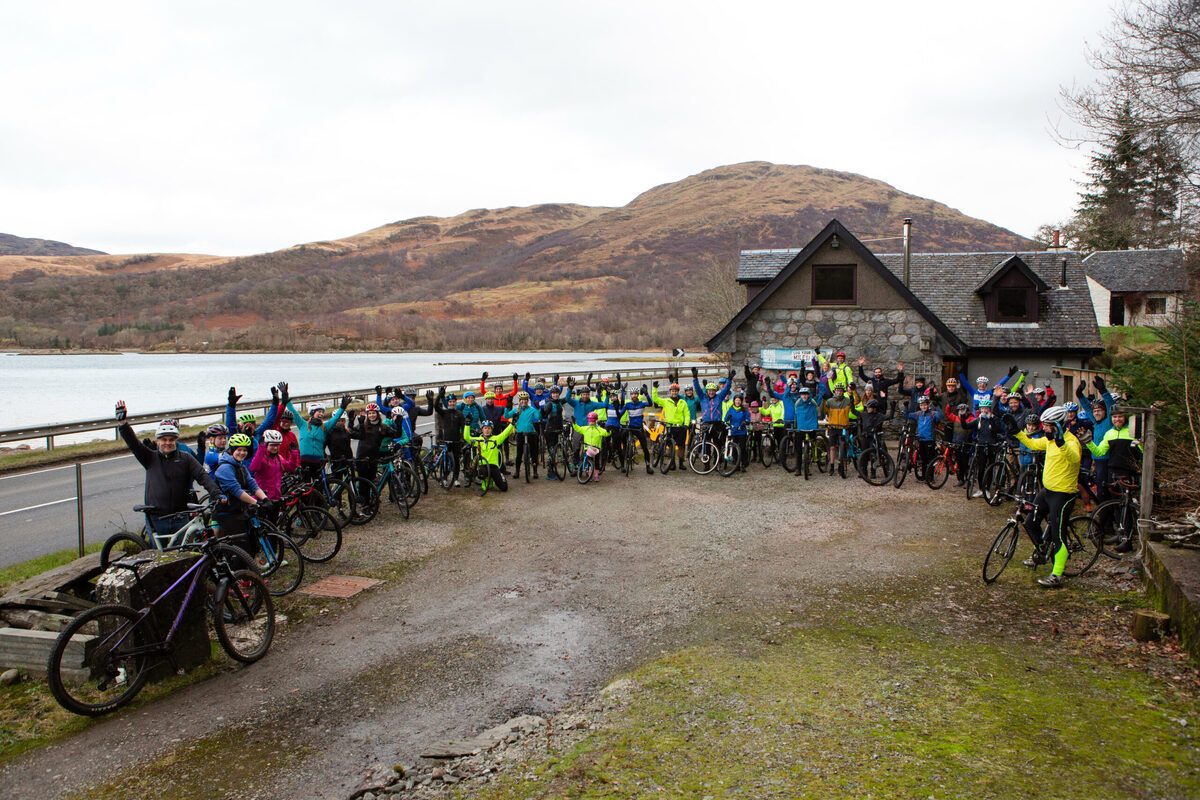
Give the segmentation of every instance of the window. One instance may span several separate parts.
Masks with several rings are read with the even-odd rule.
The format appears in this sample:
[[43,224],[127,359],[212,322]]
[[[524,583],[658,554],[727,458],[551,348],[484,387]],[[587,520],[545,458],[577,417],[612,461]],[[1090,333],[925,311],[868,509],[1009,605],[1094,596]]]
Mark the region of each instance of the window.
[[817,266],[813,267],[812,286],[812,305],[856,305],[856,268],[853,264],[843,266]]
[[1166,297],[1151,297],[1146,300],[1146,315],[1164,315],[1166,312]]
[[998,321],[1026,321],[1029,317],[1029,302],[1032,292],[1025,288],[997,288],[996,293],[996,315]]

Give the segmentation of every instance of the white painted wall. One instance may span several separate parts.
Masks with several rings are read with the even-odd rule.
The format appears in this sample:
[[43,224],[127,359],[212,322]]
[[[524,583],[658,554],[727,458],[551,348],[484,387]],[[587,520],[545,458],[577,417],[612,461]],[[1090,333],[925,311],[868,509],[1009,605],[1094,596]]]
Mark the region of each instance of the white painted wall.
[[1109,327],[1109,308],[1111,293],[1091,277],[1086,277],[1089,293],[1098,325],[1104,327]]

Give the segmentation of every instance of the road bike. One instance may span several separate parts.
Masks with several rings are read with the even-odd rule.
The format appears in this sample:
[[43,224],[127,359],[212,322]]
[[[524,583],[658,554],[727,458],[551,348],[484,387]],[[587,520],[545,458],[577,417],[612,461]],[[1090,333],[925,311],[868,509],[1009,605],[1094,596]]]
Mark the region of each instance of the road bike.
[[[145,684],[152,670],[164,660],[175,672],[180,671],[173,652],[180,626],[193,602],[204,602],[212,591],[210,616],[220,646],[231,658],[249,664],[265,656],[273,639],[275,620],[273,600],[261,576],[250,570],[231,568],[224,545],[211,538],[200,544],[200,557],[168,589],[139,609],[120,604],[97,605],[76,617],[57,637],[47,660],[47,682],[52,695],[66,709],[79,715],[96,716],[111,712],[130,702]],[[154,609],[170,601],[180,603],[172,625],[164,637],[153,620]],[[113,566],[133,572],[135,590],[145,600],[146,593],[137,572],[138,566],[149,557],[136,563],[118,562]]]
[[[1004,492],[1003,497],[1016,503],[1009,518],[993,541],[983,563],[983,579],[986,585],[993,583],[1005,569],[1015,553],[1025,521],[1036,511],[1032,496],[1017,496]],[[1076,577],[1086,572],[1098,558],[1101,548],[1100,540],[1089,527],[1089,517],[1085,514],[1070,517],[1063,531],[1063,544],[1067,547],[1068,557],[1063,574],[1067,577]],[[1048,557],[1035,541],[1034,546],[1034,561],[1040,561]]]

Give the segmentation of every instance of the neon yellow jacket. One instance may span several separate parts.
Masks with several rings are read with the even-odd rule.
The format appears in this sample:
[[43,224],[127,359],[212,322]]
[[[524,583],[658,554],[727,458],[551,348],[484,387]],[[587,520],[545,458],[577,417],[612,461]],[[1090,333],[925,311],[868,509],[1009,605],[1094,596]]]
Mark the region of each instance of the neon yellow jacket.
[[487,437],[471,435],[469,426],[464,428],[464,440],[473,443],[478,443],[481,455],[485,462],[493,466],[499,466],[501,454],[501,445],[515,430],[515,426],[509,425],[502,433]]
[[783,400],[778,399],[774,402],[762,409],[762,414],[772,416],[772,423],[773,427],[784,427],[784,405]]
[[573,423],[573,428],[582,435],[584,443],[589,446],[600,447],[602,443],[602,439],[610,435],[608,430],[598,424],[582,426],[578,424]]
[[688,425],[690,421],[690,412],[685,398],[681,395],[676,399],[672,399],[669,395],[665,397],[659,397],[656,387],[652,387],[651,392],[652,402],[663,409],[663,423],[670,425]]
[[1046,451],[1046,458],[1042,478],[1043,486],[1050,491],[1073,493],[1077,492],[1082,448],[1077,438],[1069,432],[1063,432],[1064,445],[1060,447],[1050,438],[1032,438],[1022,429],[1016,433],[1017,439],[1029,449]]

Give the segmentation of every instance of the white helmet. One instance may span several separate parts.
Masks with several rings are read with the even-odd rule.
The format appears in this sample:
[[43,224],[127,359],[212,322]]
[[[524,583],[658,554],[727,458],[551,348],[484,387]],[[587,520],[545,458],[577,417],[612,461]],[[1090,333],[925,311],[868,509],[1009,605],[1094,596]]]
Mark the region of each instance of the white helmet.
[[274,443],[281,443],[283,439],[282,434],[276,430],[268,430],[263,433],[262,438],[263,442],[267,444]]
[[171,436],[177,438],[180,436],[178,428],[174,425],[168,424],[161,424],[156,428],[155,438],[161,438],[165,436]]
[[981,383],[985,384],[989,383],[989,377],[981,375],[975,379],[977,384]]
[[1042,412],[1040,418],[1041,422],[1051,424],[1060,424],[1065,421],[1067,412],[1063,406],[1056,405],[1049,408]]
[[310,416],[314,413],[318,411],[324,411],[326,407],[324,403],[320,402],[314,402],[309,405],[308,411]]

